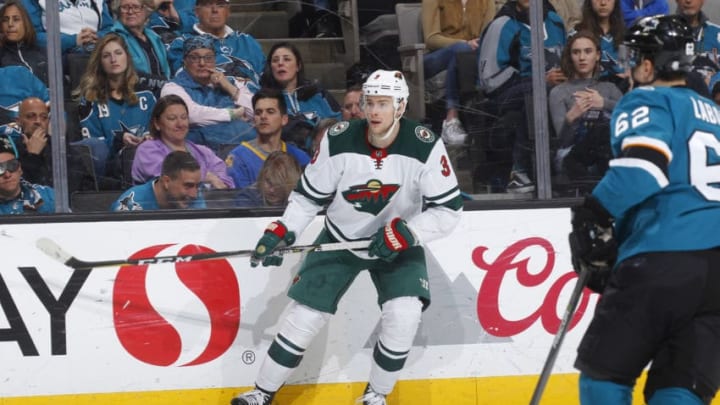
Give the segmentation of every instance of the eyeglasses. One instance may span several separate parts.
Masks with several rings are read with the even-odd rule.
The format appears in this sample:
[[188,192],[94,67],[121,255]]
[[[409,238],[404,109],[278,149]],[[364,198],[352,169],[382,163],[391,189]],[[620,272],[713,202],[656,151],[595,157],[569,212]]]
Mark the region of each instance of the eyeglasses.
[[123,5],[118,8],[123,12],[126,13],[134,12],[132,13],[137,13],[143,10],[144,7],[140,5]]
[[6,172],[13,173],[17,172],[20,168],[20,164],[19,160],[15,159],[13,159],[3,162],[0,163],[0,176],[4,175]]
[[200,62],[200,60],[208,64],[216,62],[215,61],[215,55],[189,55],[185,57],[187,58],[187,60],[194,64],[196,64]]

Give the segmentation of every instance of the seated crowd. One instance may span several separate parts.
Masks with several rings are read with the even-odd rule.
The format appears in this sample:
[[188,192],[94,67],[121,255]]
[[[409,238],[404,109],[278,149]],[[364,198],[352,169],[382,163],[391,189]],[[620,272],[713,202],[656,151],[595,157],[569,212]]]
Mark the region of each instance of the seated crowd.
[[[235,190],[223,207],[282,206],[327,128],[339,120],[364,119],[361,83],[349,84],[342,105],[308,73],[300,51],[290,42],[277,42],[265,56],[258,40],[227,25],[231,0],[91,0],[87,2],[63,1],[59,25],[67,100],[77,106],[66,121],[79,121],[77,133],[68,133],[68,191],[117,191],[118,199],[109,209],[121,211],[175,208],[206,208],[205,196],[215,190]],[[501,172],[492,179],[498,192],[525,193],[534,192],[532,106],[532,63],[529,0],[469,0],[461,2],[422,1],[422,25],[427,47],[424,62],[426,78],[447,70],[443,116],[435,128],[446,144],[472,146],[474,121],[483,114],[483,125],[500,125],[507,155],[484,155],[484,160],[501,159]],[[554,176],[571,181],[602,177],[610,158],[608,124],[616,102],[633,86],[619,48],[626,29],[639,16],[670,12],[667,0],[543,0],[545,66]],[[14,177],[0,195],[0,213],[52,212],[54,208],[49,100],[45,2],[37,0],[5,0],[0,8],[0,96],[0,177]],[[703,0],[677,0],[677,10],[696,31],[698,57],[692,80],[698,92],[708,96],[720,94],[718,58],[720,30],[702,11]],[[477,90],[486,102],[478,109],[468,108],[460,96],[459,54],[472,53],[477,64]],[[66,72],[82,59],[85,73],[75,82]]]
[[[267,57],[256,39],[227,25],[230,14],[230,0],[93,0],[86,2],[65,1],[60,4],[60,37],[66,99],[78,107],[67,112],[67,121],[78,121],[77,133],[67,133],[69,191],[114,191],[119,197],[112,210],[128,210],[205,207],[203,193],[224,189],[236,189],[226,206],[283,205],[304,166],[308,164],[318,124],[325,119],[341,119],[340,105],[328,93],[304,76],[304,65],[299,51],[288,42],[275,46]],[[23,187],[21,196],[13,186],[10,195],[0,198],[0,206],[14,206],[6,213],[52,212],[52,157],[48,84],[46,3],[38,0],[6,0],[0,8],[0,71],[8,77],[0,85],[0,139],[8,154],[2,175],[18,177],[15,183]],[[85,70],[75,83],[69,73],[81,61]],[[42,196],[45,204],[27,203],[26,195]],[[6,197],[26,201],[19,208]],[[27,193],[35,187],[43,193]],[[290,122],[296,129],[286,129]]]

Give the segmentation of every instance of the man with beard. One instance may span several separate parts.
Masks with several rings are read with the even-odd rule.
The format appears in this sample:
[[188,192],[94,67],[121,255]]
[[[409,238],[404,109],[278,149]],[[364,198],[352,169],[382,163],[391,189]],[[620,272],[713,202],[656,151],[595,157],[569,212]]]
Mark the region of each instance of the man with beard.
[[160,176],[143,184],[131,188],[124,192],[111,206],[111,211],[129,211],[171,209],[205,208],[206,204],[200,193],[201,172],[199,164],[190,153],[182,151],[174,151],[164,159]]

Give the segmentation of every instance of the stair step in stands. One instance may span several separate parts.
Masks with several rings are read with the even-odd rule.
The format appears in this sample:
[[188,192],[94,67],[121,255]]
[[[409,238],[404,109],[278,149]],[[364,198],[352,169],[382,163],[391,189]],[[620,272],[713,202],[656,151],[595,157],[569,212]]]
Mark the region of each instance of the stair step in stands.
[[287,42],[295,46],[300,52],[305,63],[322,63],[344,61],[345,48],[343,38],[340,37],[336,38],[257,38],[262,47],[266,55],[272,46],[279,42]]
[[286,38],[288,35],[288,15],[286,11],[254,11],[250,12],[240,11],[233,11],[228,18],[227,24],[235,30],[249,34],[257,39],[264,38]]

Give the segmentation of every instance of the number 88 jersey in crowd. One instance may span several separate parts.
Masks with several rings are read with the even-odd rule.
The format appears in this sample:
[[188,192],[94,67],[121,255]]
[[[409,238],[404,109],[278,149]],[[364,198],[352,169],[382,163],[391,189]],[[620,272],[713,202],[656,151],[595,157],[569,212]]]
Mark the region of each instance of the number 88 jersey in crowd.
[[619,245],[618,262],[639,253],[655,251],[683,251],[704,249],[720,246],[720,138],[720,111],[712,101],[685,87],[658,87],[646,86],[633,90],[622,98],[613,112],[610,141],[614,158],[607,172],[592,193],[615,218],[615,230]]
[[398,136],[387,149],[377,149],[368,142],[367,120],[342,121],[329,128],[319,147],[291,195],[289,204],[281,220],[291,231],[301,232],[323,206],[327,205],[325,228],[339,241],[367,239],[376,233],[378,229],[397,217],[404,218],[421,244],[447,235],[459,221],[463,203],[457,181],[443,143],[431,130],[401,117]]

